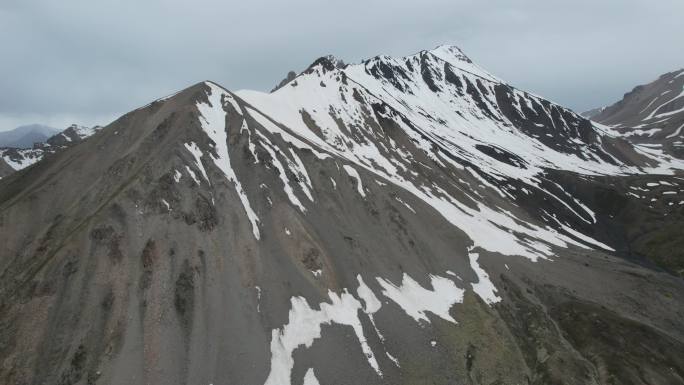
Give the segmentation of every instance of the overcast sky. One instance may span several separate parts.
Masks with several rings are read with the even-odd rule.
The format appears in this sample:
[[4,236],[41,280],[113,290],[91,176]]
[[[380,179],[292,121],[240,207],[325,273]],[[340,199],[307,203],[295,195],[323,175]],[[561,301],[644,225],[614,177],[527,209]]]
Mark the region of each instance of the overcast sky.
[[11,129],[22,124],[41,123],[63,128],[72,122],[87,125],[106,124],[123,113],[196,82],[210,78],[230,89],[270,90],[290,69],[302,70],[317,57],[330,53],[350,63],[379,54],[406,55],[444,43],[457,45],[484,68],[522,89],[531,91],[579,111],[614,102],[635,85],[651,81],[660,74],[684,67],[684,0],[582,0],[566,1],[544,0],[413,0],[335,0],[194,0],[0,0],[0,130]]

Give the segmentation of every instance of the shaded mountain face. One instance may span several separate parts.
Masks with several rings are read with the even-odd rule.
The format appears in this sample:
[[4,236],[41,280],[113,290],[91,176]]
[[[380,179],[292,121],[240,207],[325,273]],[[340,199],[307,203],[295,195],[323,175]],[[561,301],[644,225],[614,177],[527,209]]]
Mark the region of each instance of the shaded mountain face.
[[632,142],[653,148],[661,149],[665,152],[679,158],[684,158],[684,69],[661,75],[657,80],[648,84],[637,86],[631,91],[625,94],[622,100],[610,106],[591,111],[595,112],[590,118],[595,121],[610,126]]
[[97,126],[92,128],[73,124],[64,130],[39,141],[32,142],[31,148],[14,147],[10,146],[4,147],[0,147],[0,158],[7,167],[0,169],[0,177],[6,176],[14,171],[23,169],[41,160],[45,157],[55,153],[71,146],[92,135],[102,127]]
[[558,105],[516,89],[478,67],[457,48],[445,46],[399,59],[383,56],[343,67],[330,57],[322,58],[274,93],[232,92],[206,81],[126,114],[94,135],[0,181],[0,297],[0,379],[7,383],[116,384],[149,383],[330,384],[630,383],[677,384],[684,378],[684,285],[676,270],[683,259],[665,250],[684,250],[677,234],[682,225],[683,165],[652,148],[648,151]]
[[13,130],[0,132],[0,147],[27,148],[31,148],[35,142],[43,142],[53,135],[57,134],[60,130],[44,125],[35,124],[18,127]]

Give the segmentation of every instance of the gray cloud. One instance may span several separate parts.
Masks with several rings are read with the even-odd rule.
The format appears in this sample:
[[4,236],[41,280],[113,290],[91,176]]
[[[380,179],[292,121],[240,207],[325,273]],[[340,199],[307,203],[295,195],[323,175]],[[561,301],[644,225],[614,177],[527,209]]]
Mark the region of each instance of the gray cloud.
[[579,110],[612,102],[636,84],[646,82],[660,74],[684,66],[684,23],[680,22],[684,9],[682,0],[639,1],[635,0],[574,1],[526,0],[511,1],[439,0],[408,1],[374,0],[341,2],[328,0],[253,1],[201,0],[192,2],[175,0],[106,0],[100,1],[4,0],[0,10],[0,131],[20,124],[37,122],[62,126],[69,123],[102,124],[119,115],[159,97],[201,80],[212,79],[231,89],[246,88],[268,90],[290,69],[301,70],[320,55],[331,53],[351,63],[378,54],[405,55],[443,43],[455,43],[484,68],[515,85]]

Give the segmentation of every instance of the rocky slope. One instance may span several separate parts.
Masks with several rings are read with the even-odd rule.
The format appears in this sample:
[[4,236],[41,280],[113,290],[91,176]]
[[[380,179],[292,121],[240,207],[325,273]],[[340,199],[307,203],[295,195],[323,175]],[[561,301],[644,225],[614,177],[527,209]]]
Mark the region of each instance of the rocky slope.
[[541,384],[684,384],[684,283],[665,248],[650,247],[648,241],[681,228],[684,193],[683,164],[657,150],[633,146],[612,129],[595,125],[569,110],[511,86],[478,67],[457,48],[446,46],[400,58],[381,56],[348,66],[331,57],[322,58],[273,93],[231,92],[212,82],[200,83],[127,114],[90,137],[0,181],[0,297],[0,381],[19,384],[136,384],[235,383],[244,384]]
[[595,121],[610,126],[632,142],[653,148],[658,148],[678,158],[684,158],[684,68],[663,75],[651,83],[637,86],[631,91],[625,94],[623,99],[610,106],[586,112],[591,114],[590,118]]

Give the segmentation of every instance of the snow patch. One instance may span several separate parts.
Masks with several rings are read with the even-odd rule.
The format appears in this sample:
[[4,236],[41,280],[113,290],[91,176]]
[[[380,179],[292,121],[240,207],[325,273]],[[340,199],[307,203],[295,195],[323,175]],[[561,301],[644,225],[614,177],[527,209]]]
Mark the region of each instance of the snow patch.
[[423,287],[404,272],[401,284],[398,286],[387,280],[382,278],[376,278],[378,282],[383,288],[383,295],[389,298],[402,308],[406,313],[418,322],[423,321],[430,323],[426,313],[430,312],[441,318],[450,322],[457,323],[448,312],[455,303],[461,303],[463,299],[464,290],[457,287],[454,282],[446,278],[435,276],[430,276],[432,290]]
[[486,303],[490,305],[501,301],[500,297],[496,295],[497,290],[491,281],[488,274],[478,263],[479,253],[473,253],[469,251],[468,254],[471,267],[478,277],[478,283],[471,283],[474,292]]
[[302,346],[309,348],[315,340],[321,337],[321,326],[335,324],[351,326],[369,363],[378,375],[382,375],[377,362],[364,336],[362,325],[358,316],[358,311],[362,309],[362,305],[356,298],[346,291],[339,295],[329,290],[328,294],[330,302],[321,303],[318,310],[311,308],[304,297],[291,297],[291,308],[289,314],[288,323],[281,328],[272,330],[271,349],[271,367],[265,385],[280,385],[291,384],[291,374],[294,364],[293,351]]
[[306,373],[303,380],[303,385],[320,385],[316,377],[313,369],[309,368]]

